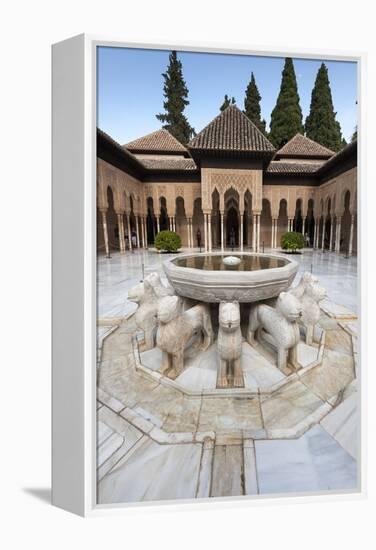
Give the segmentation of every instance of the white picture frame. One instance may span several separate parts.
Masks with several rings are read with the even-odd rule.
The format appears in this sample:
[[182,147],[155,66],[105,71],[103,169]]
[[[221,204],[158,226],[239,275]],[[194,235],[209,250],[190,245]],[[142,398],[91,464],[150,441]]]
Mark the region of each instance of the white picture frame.
[[[363,109],[366,57],[364,53],[325,52],[319,51],[277,51],[273,49],[253,50],[249,47],[237,48],[221,44],[136,44],[83,34],[52,45],[52,151],[53,281],[52,292],[53,296],[52,409],[52,501],[54,505],[82,516],[112,513],[115,509],[146,505],[142,504],[96,505],[96,86],[96,47],[101,46],[170,49],[205,52],[234,53],[242,55],[284,56],[356,61],[358,65],[359,106],[358,189],[358,209],[361,213],[358,234],[358,299],[361,321],[365,316],[365,272],[363,258],[364,241],[366,186],[364,170],[365,156],[362,138],[365,123]],[[307,496],[305,500],[334,500],[361,498],[365,496],[366,480],[364,421],[362,425],[360,466],[361,478],[359,491],[351,495],[346,494]],[[365,408],[366,359],[364,355],[366,333],[362,324],[360,354],[362,364],[361,387],[361,413],[363,419]],[[208,506],[209,498],[201,501],[152,503],[147,506],[171,505],[176,506]],[[256,505],[264,498],[232,497],[230,502],[242,506]],[[283,497],[267,497],[282,503],[299,497],[290,494]],[[221,502],[217,501],[209,505],[221,506]]]

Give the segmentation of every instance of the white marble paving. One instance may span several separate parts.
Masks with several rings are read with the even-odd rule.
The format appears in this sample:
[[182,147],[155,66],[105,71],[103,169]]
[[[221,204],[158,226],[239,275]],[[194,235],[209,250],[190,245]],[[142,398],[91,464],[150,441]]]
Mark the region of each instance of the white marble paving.
[[319,351],[318,346],[310,346],[301,341],[298,345],[298,362],[303,368],[308,366],[314,362],[318,359],[318,353]]
[[337,490],[353,490],[357,488],[357,469],[355,460],[320,426],[315,426],[300,438],[295,440],[273,440],[255,441],[256,460],[260,493],[268,493],[311,492]]
[[355,392],[342,402],[321,421],[321,424],[328,433],[356,460],[358,453],[358,427],[359,423],[358,406],[359,395]]
[[[265,424],[282,434],[284,426],[297,423],[321,403],[317,395],[297,380],[283,396],[277,392],[271,399],[233,400],[213,398],[201,403],[200,399],[191,404],[188,398],[180,397],[174,405],[169,389],[157,385],[155,390],[156,402],[145,397],[140,401],[135,400],[133,409],[124,409],[124,404],[99,389],[98,430],[98,503],[108,503],[251,494],[272,494],[356,489],[357,483],[357,437],[356,388],[343,394],[344,401],[315,426],[298,439],[253,440],[246,430],[251,426],[250,433],[263,432],[266,438]],[[162,262],[170,255],[161,255],[152,250],[124,254],[114,253],[110,259],[98,256],[98,317],[102,319],[127,315],[137,306],[127,301],[128,289],[139,283],[143,276],[155,270],[163,275]],[[357,312],[357,285],[356,259],[332,253],[308,250],[294,258],[300,265],[296,283],[304,271],[312,271],[328,291],[327,306],[341,317],[352,311]],[[215,344],[199,357],[187,357],[187,367],[177,379],[178,383],[193,391],[215,388],[217,372],[217,353]],[[243,367],[245,386],[252,389],[278,383],[286,376],[271,366],[266,357],[243,342]],[[216,445],[212,439],[199,443],[181,442],[185,432],[196,431],[216,432]],[[301,343],[298,351],[299,361],[306,367],[316,359],[319,346],[311,348]],[[154,370],[159,368],[161,356],[158,349],[140,354],[143,364]],[[155,430],[178,436],[175,444],[159,444],[151,439]],[[335,329],[337,321],[323,316],[322,327],[326,330]],[[340,320],[356,335],[357,321]],[[100,344],[110,327],[99,327],[98,335]],[[132,388],[140,382],[132,374]],[[318,342],[321,335],[321,328],[314,334]],[[332,338],[332,347],[339,343]],[[238,438],[230,437],[235,430]]]
[[157,500],[166,500],[184,498],[194,498],[196,494],[202,448],[201,444],[167,445],[160,445],[152,441],[148,440],[135,451],[129,458],[122,461],[108,474],[98,484],[99,503],[112,503]]

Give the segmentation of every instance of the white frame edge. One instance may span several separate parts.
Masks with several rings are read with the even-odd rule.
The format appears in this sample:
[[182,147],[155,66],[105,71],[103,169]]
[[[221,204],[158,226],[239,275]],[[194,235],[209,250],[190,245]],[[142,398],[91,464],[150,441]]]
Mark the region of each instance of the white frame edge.
[[[172,509],[183,506],[187,509],[201,510],[207,507],[267,505],[271,498],[274,503],[323,502],[364,498],[366,494],[365,420],[366,402],[365,379],[365,327],[362,325],[361,344],[362,375],[361,380],[361,411],[362,423],[359,492],[330,495],[323,494],[302,496],[296,494],[250,497],[228,497],[221,499],[213,499],[117,504],[102,506],[96,505],[96,230],[96,46],[126,47],[152,49],[173,49],[189,51],[268,56],[285,56],[352,61],[358,62],[359,118],[359,134],[365,136],[365,53],[295,50],[259,47],[252,50],[238,45],[205,43],[168,44],[132,43],[83,34],[53,45],[52,50],[52,321],[52,504],[82,516],[124,513],[125,508],[140,513],[146,508],[155,509],[162,505]],[[365,156],[364,139],[359,141],[358,188],[360,220],[358,238],[358,299],[361,319],[366,312],[366,270],[364,250],[366,221]]]

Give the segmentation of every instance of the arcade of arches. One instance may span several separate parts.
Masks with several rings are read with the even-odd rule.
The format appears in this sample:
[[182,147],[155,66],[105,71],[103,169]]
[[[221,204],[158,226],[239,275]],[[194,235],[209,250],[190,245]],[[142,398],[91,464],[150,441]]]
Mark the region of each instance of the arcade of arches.
[[[270,152],[246,151],[250,158],[237,157],[237,151],[232,149],[216,158],[206,158],[202,144],[198,155],[194,146],[185,148],[163,129],[124,146],[119,145],[98,129],[97,196],[98,213],[97,234],[98,251],[103,251],[109,256],[111,250],[118,250],[122,254],[135,248],[146,248],[153,245],[156,234],[165,228],[175,231],[180,235],[183,247],[190,248],[201,246],[204,251],[231,249],[261,251],[265,248],[279,249],[282,234],[292,230],[303,233],[307,246],[353,255],[357,249],[357,144],[350,144],[337,155],[299,134],[277,152],[270,143]],[[225,111],[225,116],[232,117],[230,122],[244,116],[232,108]]]
[[[132,182],[133,189],[127,192],[127,182],[123,194],[123,203],[119,199],[121,193],[115,184],[109,184],[107,178],[98,186],[105,188],[104,196],[106,200],[98,204],[98,247],[109,254],[110,250],[119,250],[121,254],[135,247],[148,247],[153,245],[155,236],[160,230],[169,229],[175,231],[180,235],[183,247],[193,248],[200,245],[197,235],[201,235],[202,249],[209,251],[230,248],[259,251],[264,248],[279,248],[281,235],[288,230],[300,231],[305,237],[307,246],[351,254],[356,252],[357,233],[356,176],[353,169],[321,187],[313,188],[263,186],[263,197],[258,209],[254,209],[252,193],[248,190],[244,193],[236,184],[220,195],[216,188],[211,195],[211,208],[203,209],[201,197],[195,195],[199,190],[186,185],[183,194],[179,185],[169,184],[166,195],[158,194],[168,186],[156,183],[152,195],[147,195],[142,185]],[[118,171],[115,167],[107,166],[101,172]]]

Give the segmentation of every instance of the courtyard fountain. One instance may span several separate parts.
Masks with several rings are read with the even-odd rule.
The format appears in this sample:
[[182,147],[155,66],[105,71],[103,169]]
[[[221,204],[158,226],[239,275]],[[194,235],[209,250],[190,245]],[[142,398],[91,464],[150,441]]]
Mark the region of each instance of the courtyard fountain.
[[[178,388],[188,382],[188,386],[198,391],[226,389],[233,391],[246,388],[250,391],[260,391],[260,385],[265,390],[284,379],[287,383],[288,377],[308,363],[317,362],[319,351],[319,341],[314,342],[314,328],[320,316],[319,302],[326,296],[325,291],[311,274],[305,273],[297,287],[290,288],[298,270],[298,262],[281,255],[246,253],[226,254],[211,253],[207,254],[185,254],[165,261],[163,266],[169,285],[164,285],[157,274],[148,275],[142,285],[130,291],[129,298],[140,304],[136,319],[140,330],[144,333],[138,341],[138,348],[141,353],[141,361],[151,373],[157,371],[162,377],[176,382]],[[212,373],[195,385],[193,380],[197,375],[198,365],[204,363]],[[263,367],[262,384],[256,375],[261,363]],[[252,383],[255,379],[259,381],[257,387]],[[141,290],[142,300],[137,297]]]

